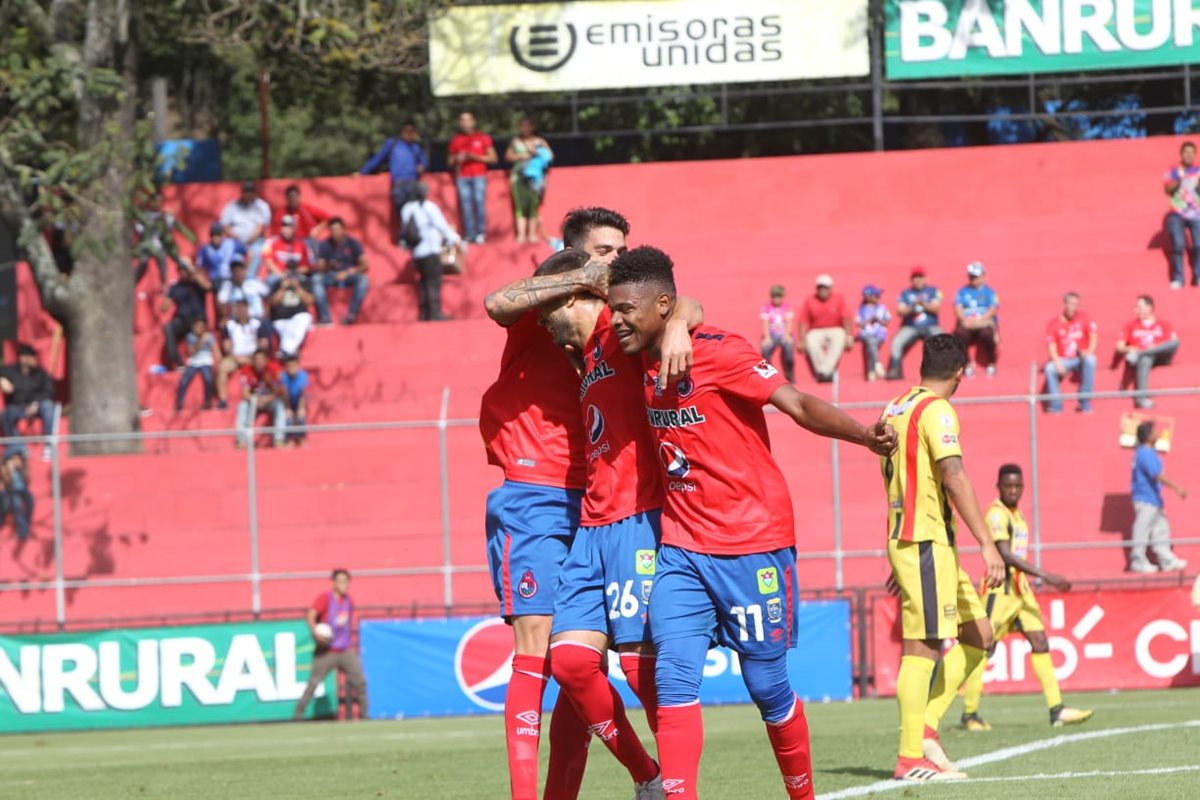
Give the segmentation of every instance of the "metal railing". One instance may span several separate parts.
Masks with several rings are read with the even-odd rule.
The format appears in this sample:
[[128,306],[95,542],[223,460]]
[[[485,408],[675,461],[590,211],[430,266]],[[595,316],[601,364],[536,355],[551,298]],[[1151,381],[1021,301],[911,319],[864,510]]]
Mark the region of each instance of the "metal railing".
[[[64,455],[64,444],[123,441],[155,442],[167,451],[175,444],[212,449],[216,439],[228,440],[230,449],[238,431],[231,429],[144,432],[115,435],[80,434],[18,437],[0,440],[2,444],[40,445],[49,448],[52,514],[49,527],[42,521],[38,529],[52,528],[53,577],[0,580],[0,603],[8,593],[54,591],[55,623],[62,629],[69,620],[67,594],[76,590],[223,585],[249,588],[247,610],[253,617],[278,611],[278,604],[264,608],[263,589],[265,585],[327,578],[329,565],[322,563],[301,569],[264,569],[260,495],[264,488],[261,459],[263,448],[255,442],[256,436],[273,433],[271,428],[255,427],[245,450],[246,467],[245,553],[228,553],[230,564],[245,563],[249,568],[193,574],[165,574],[119,577],[101,574],[68,577],[65,564],[64,468],[85,464],[87,459]],[[474,523],[469,530],[455,530],[451,504],[453,482],[466,466],[451,467],[450,432],[460,428],[475,429],[477,419],[449,417],[450,389],[443,390],[438,418],[376,423],[314,424],[283,431],[322,439],[324,445],[335,445],[337,438],[369,433],[375,446],[414,431],[437,431],[436,454],[407,453],[406,458],[415,458],[432,468],[436,458],[438,481],[436,527],[428,525],[420,533],[429,553],[440,550],[440,563],[380,567],[379,562],[343,564],[359,578],[441,578],[440,608],[447,613],[461,605],[455,601],[455,577],[484,575],[482,526]],[[1028,448],[1029,502],[1021,504],[1031,513],[1031,558],[1039,565],[1045,552],[1107,549],[1119,552],[1133,545],[1129,542],[1096,540],[1048,542],[1042,540],[1042,504],[1046,487],[1039,471],[1040,427],[1047,424],[1039,406],[1051,397],[1037,392],[1038,369],[1034,365],[1028,394],[955,398],[955,406],[1022,405],[1028,410],[1028,432],[1024,442],[1013,441],[1013,450]],[[824,585],[837,592],[848,591],[845,576],[847,561],[882,558],[887,552],[882,548],[852,549],[845,547],[843,528],[847,500],[843,497],[841,443],[832,440],[828,462],[832,481],[832,548],[801,551],[798,556],[803,562],[831,561],[833,579]],[[458,537],[470,537],[480,558],[456,561],[454,543]],[[1150,390],[1150,397],[1200,397],[1200,387]],[[1098,392],[1085,395],[1098,402],[1117,401],[1128,403],[1133,393],[1125,391]],[[878,412],[884,401],[838,403],[846,410]],[[73,486],[69,500],[74,504],[100,500]],[[1200,545],[1200,539],[1184,535],[1172,539],[1174,545]],[[480,473],[488,469],[481,454],[468,467]],[[837,402],[840,388],[835,378],[829,398]],[[1080,399],[1076,392],[1059,395],[1064,402]],[[981,492],[986,483],[983,475],[974,476]],[[94,615],[86,612],[72,614],[80,620]],[[403,452],[402,437],[392,443]],[[413,496],[405,501],[415,503],[423,499]],[[197,608],[190,611],[201,614],[209,609]],[[157,458],[153,452],[141,457]],[[276,482],[267,491],[280,488]]]

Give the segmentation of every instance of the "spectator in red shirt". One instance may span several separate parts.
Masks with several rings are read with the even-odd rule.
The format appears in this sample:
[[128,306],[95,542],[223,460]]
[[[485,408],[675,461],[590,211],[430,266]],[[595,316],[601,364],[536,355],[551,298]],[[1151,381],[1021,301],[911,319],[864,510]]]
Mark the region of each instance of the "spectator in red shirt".
[[475,117],[469,112],[463,112],[459,117],[458,124],[460,132],[450,140],[448,148],[448,162],[454,173],[463,226],[463,238],[471,243],[484,244],[486,231],[486,176],[489,165],[497,163],[498,158],[492,138],[487,134],[477,130]]
[[1116,346],[1116,352],[1124,357],[1125,367],[1121,385],[1125,390],[1131,382],[1135,383],[1137,392],[1134,398],[1136,407],[1146,409],[1153,407],[1153,403],[1145,393],[1148,388],[1151,368],[1168,365],[1179,346],[1179,341],[1171,323],[1155,318],[1153,299],[1148,295],[1140,295],[1135,305],[1136,318],[1125,325],[1121,336]]
[[311,250],[316,248],[315,240],[326,232],[331,215],[323,209],[301,202],[301,188],[296,184],[292,184],[287,187],[285,194],[285,206],[273,227],[272,233],[278,235],[282,226],[282,215],[291,216],[295,224],[295,235],[306,242]]
[[853,346],[852,318],[842,297],[832,291],[833,278],[826,274],[821,274],[816,279],[815,293],[806,300],[799,315],[798,336],[804,343],[805,349],[816,380],[823,383],[831,381],[843,354]]
[[[315,645],[313,662],[307,686],[294,711],[294,719],[301,719],[317,688],[331,671],[336,669],[344,674],[348,689],[347,703],[358,701],[360,720],[367,718],[367,697],[365,676],[360,662],[352,646],[355,605],[349,595],[350,573],[344,569],[337,569],[333,572],[331,590],[320,594],[307,612],[307,623]],[[350,705],[346,716],[350,717]]]
[[312,271],[312,259],[307,242],[299,235],[296,217],[285,213],[280,219],[278,234],[269,238],[263,246],[262,259],[267,266],[267,282],[271,283],[281,278],[290,271],[294,271],[307,281]]
[[1049,359],[1045,365],[1046,393],[1052,397],[1046,404],[1047,413],[1055,414],[1062,413],[1062,402],[1059,389],[1060,381],[1072,373],[1079,374],[1081,396],[1076,411],[1083,413],[1091,413],[1091,399],[1085,396],[1094,390],[1096,363],[1097,325],[1087,314],[1079,310],[1080,299],[1078,293],[1072,291],[1064,295],[1062,313],[1048,323],[1046,331],[1047,346]]
[[249,364],[239,369],[242,387],[242,398],[237,407],[237,431],[235,442],[238,448],[246,447],[251,435],[251,429],[260,414],[268,414],[272,416],[274,445],[281,448],[285,443],[286,411],[279,375],[279,366],[270,360],[268,352],[260,349],[256,351]]

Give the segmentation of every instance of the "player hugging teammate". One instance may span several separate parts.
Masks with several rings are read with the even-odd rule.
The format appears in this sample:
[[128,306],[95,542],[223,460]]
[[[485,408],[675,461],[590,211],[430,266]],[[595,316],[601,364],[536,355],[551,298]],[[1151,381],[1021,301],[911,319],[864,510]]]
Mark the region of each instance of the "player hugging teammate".
[[[532,278],[520,279],[488,296],[488,314],[510,330],[498,384],[485,397],[481,423],[493,462],[505,467],[506,483],[489,497],[489,555],[502,612],[514,625],[516,649],[506,711],[513,799],[537,797],[537,728],[521,720],[539,719],[541,692],[549,673],[564,687],[551,722],[551,753],[545,798],[577,797],[590,735],[596,735],[630,772],[637,798],[695,798],[703,736],[698,692],[708,649],[716,642],[739,652],[745,684],[763,716],[789,798],[813,798],[808,732],[803,706],[787,682],[786,650],[795,644],[795,535],[789,493],[770,451],[762,405],[769,401],[808,430],[864,445],[884,456],[894,448],[895,432],[881,422],[868,429],[825,402],[795,391],[742,337],[700,324],[699,305],[676,296],[671,261],[662,251],[644,247],[625,253],[628,222],[607,209],[580,209],[568,215],[563,231],[568,250],[545,261]],[[605,672],[606,650],[617,648],[623,669],[655,732],[662,768],[644,751]],[[586,489],[578,533],[570,527],[573,493],[561,469],[550,492],[527,484],[549,449],[584,465]],[[552,619],[522,585],[546,586],[557,575]],[[551,338],[536,328],[533,310],[575,367],[566,377],[567,358],[546,351]],[[558,510],[542,519],[530,516],[542,494]],[[571,393],[575,420],[565,420],[564,385]],[[540,555],[514,567],[517,553]],[[581,421],[580,440],[571,435]]]

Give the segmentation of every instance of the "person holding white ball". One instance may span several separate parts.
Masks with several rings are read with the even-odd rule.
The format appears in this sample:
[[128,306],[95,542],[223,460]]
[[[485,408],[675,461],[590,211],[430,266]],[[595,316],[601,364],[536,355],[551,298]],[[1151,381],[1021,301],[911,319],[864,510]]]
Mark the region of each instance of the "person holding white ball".
[[[303,719],[306,708],[317,688],[325,679],[330,671],[336,669],[345,675],[347,687],[347,703],[358,702],[359,719],[366,719],[368,709],[365,677],[359,660],[351,645],[354,605],[349,595],[350,573],[344,569],[335,569],[332,574],[332,588],[317,597],[307,613],[307,623],[315,644],[314,656],[308,684],[294,711],[294,719]],[[348,710],[348,718],[352,717],[352,711]]]

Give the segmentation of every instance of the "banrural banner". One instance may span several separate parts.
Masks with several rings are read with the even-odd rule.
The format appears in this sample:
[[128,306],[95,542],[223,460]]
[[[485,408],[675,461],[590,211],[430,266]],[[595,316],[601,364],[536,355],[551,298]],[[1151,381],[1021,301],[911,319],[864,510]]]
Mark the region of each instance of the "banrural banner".
[[907,79],[1123,69],[1200,63],[1200,0],[885,0],[885,48],[887,78]]
[[[117,630],[55,635],[0,636],[0,732],[18,732],[288,720],[305,686],[311,667],[313,645],[305,623],[296,621]],[[320,689],[308,712],[316,717],[332,713],[333,676]]]

